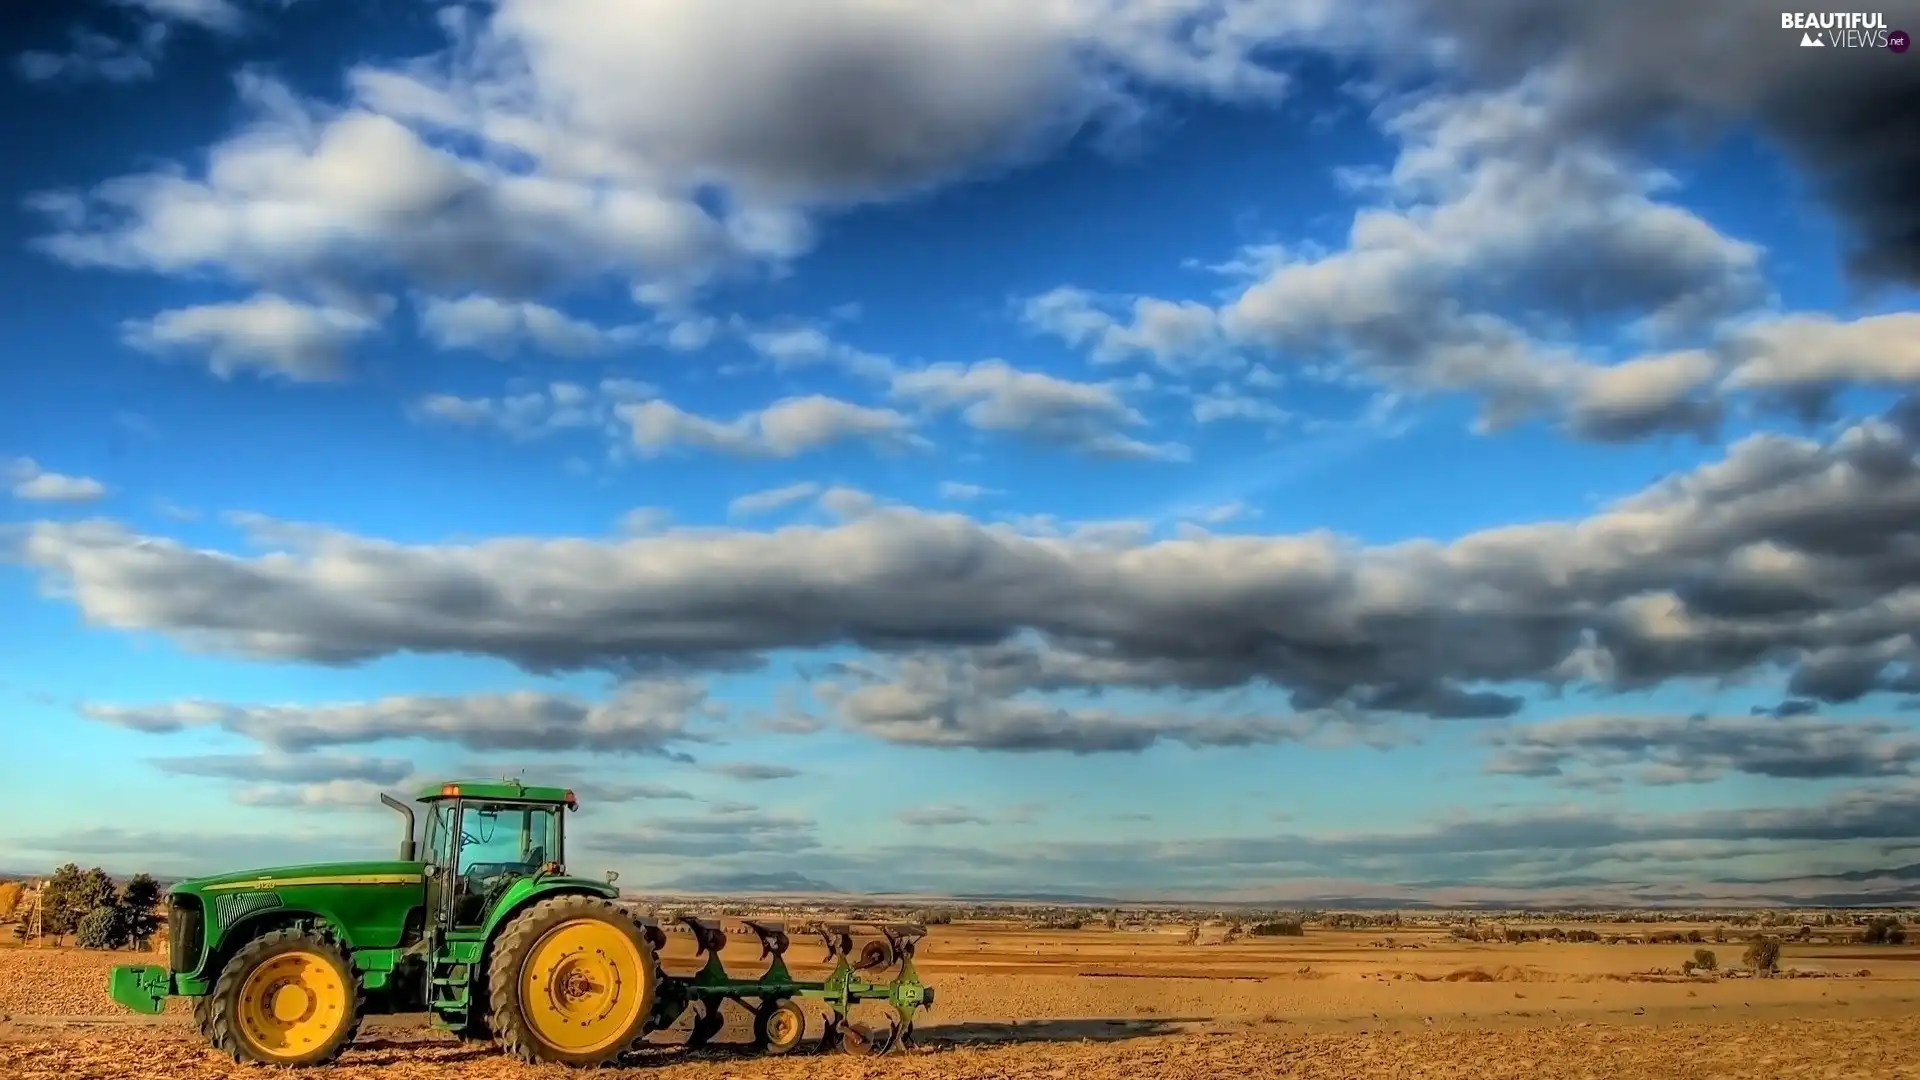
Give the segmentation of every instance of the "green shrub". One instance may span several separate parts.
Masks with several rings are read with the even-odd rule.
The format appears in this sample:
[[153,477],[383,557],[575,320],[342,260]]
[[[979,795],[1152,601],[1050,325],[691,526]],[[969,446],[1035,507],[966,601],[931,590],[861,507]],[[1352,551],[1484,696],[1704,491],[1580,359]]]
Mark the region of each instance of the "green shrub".
[[1747,966],[1756,973],[1771,973],[1777,970],[1781,949],[1779,940],[1769,935],[1763,935],[1753,939],[1746,950],[1743,958]]
[[118,903],[98,905],[79,919],[74,930],[76,942],[81,948],[96,949],[118,949],[127,944],[129,936],[125,910]]
[[1718,968],[1717,956],[1712,950],[1704,949],[1696,949],[1693,955],[1693,962],[1696,967],[1702,970],[1713,971]]
[[1875,944],[1896,945],[1903,944],[1905,940],[1905,931],[1896,919],[1889,917],[1877,917],[1869,920],[1861,939],[1864,944]]
[[1247,932],[1254,936],[1304,936],[1304,926],[1299,920],[1275,920],[1256,924]]

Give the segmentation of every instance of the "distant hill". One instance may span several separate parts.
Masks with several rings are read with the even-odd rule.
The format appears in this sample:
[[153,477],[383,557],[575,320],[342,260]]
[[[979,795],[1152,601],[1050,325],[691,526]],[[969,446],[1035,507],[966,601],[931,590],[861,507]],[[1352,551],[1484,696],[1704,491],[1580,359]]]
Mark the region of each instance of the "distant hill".
[[747,872],[693,875],[674,880],[661,887],[664,891],[681,891],[703,893],[751,893],[797,895],[841,895],[844,891],[833,885],[790,871],[761,873]]
[[1116,897],[1052,892],[1006,892],[1002,893],[986,893],[962,894],[947,898],[957,902],[1005,903],[1011,902],[1045,904],[1082,905],[1111,905],[1120,902]]

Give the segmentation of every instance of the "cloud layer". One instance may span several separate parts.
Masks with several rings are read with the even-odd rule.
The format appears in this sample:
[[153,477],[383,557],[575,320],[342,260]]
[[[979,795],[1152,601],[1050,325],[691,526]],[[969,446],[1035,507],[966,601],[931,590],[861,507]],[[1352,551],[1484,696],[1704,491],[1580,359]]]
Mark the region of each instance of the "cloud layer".
[[[1668,479],[1584,519],[1500,527],[1456,539],[1367,548],[1328,534],[1200,536],[1178,540],[1034,535],[953,515],[886,506],[831,527],[674,531],[615,541],[504,539],[454,546],[403,545],[320,528],[267,528],[262,536],[285,550],[251,558],[193,549],[105,521],[31,524],[12,551],[97,624],[167,633],[193,645],[257,658],[347,664],[405,652],[494,655],[534,672],[740,666],[770,651],[854,645],[897,659],[855,675],[839,705],[860,725],[908,741],[1014,746],[1058,728],[1129,744],[1161,735],[1215,741],[1165,719],[1100,720],[1020,695],[1107,687],[1204,692],[1261,684],[1291,690],[1295,708],[1467,718],[1510,716],[1524,687],[1616,692],[1690,678],[1723,679],[1786,672],[1793,696],[1840,702],[1919,687],[1911,629],[1920,492],[1919,430],[1902,411],[1845,428],[1827,442],[1765,434],[1735,443],[1722,459]],[[379,709],[310,725],[302,713],[229,713],[210,706],[194,715],[127,716],[143,726],[204,722],[278,733],[283,744],[388,728]],[[1232,720],[1241,738],[1307,735],[1296,718]],[[400,701],[394,708],[431,725],[447,704]],[[654,732],[651,721],[615,708],[604,723]],[[582,706],[541,703],[576,719]]]

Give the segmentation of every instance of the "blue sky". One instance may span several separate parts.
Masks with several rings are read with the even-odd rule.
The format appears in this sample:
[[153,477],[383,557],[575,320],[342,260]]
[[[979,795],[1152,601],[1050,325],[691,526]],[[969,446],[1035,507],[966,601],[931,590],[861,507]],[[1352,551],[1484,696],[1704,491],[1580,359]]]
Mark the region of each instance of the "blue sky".
[[340,856],[391,842],[377,792],[477,770],[563,780],[586,795],[574,851],[637,885],[788,869],[849,888],[1306,897],[1326,881],[1501,891],[1582,878],[1648,894],[1704,880],[1788,877],[1914,862],[1920,413],[1919,257],[1897,103],[1920,92],[1920,64],[1881,48],[1814,53],[1735,3],[1705,5],[1645,48],[1619,45],[1641,5],[1574,14],[1528,0],[1468,12],[1403,0],[1384,39],[1315,4],[1064,0],[947,10],[846,0],[712,7],[685,0],[510,0],[462,6],[127,0],[11,19],[4,138],[16,147],[0,254],[10,333],[0,381],[8,785],[23,794],[0,867],[78,860],[179,874],[300,854]]

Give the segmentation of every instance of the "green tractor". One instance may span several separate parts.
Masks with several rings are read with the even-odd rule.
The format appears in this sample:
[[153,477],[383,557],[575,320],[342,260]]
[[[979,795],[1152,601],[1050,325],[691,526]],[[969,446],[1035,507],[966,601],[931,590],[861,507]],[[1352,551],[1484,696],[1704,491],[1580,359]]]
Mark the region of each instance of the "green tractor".
[[[300,1067],[330,1062],[352,1041],[364,1015],[428,1011],[434,1025],[465,1039],[492,1040],[524,1062],[588,1066],[605,1064],[694,1008],[690,1046],[702,1045],[721,1031],[723,1002],[733,1000],[753,1012],[755,1048],[771,1053],[789,1052],[804,1039],[808,1018],[797,999],[816,998],[828,1007],[821,1047],[869,1054],[907,1045],[916,1012],[934,1001],[912,963],[924,927],[886,923],[856,956],[848,923],[816,924],[833,970],[823,982],[797,980],[782,959],[791,939],[782,923],[747,920],[768,964],[757,978],[734,978],[719,961],[729,936],[718,922],[687,915],[679,919],[705,963],[691,975],[670,975],[659,964],[668,934],[657,922],[619,904],[611,873],[604,882],[570,876],[564,870],[564,811],[578,809],[574,792],[502,779],[440,783],[418,793],[428,815],[420,853],[416,853],[414,809],[386,794],[380,800],[406,817],[398,860],[298,865],[208,877],[178,884],[168,895],[168,966],[118,966],[108,983],[113,1000],[139,1013],[158,1014],[172,995],[190,999],[193,1023],[205,1040],[237,1061]],[[882,1027],[855,1023],[849,1013],[860,1002],[885,1002],[892,1014]],[[869,981],[875,969],[895,969],[890,981]]]

